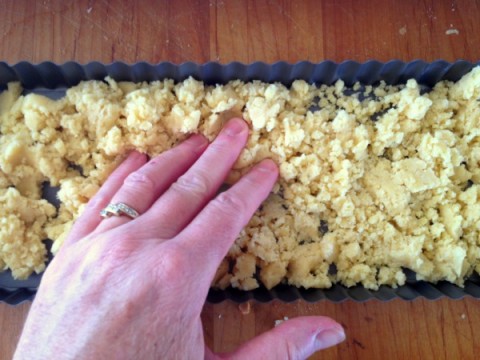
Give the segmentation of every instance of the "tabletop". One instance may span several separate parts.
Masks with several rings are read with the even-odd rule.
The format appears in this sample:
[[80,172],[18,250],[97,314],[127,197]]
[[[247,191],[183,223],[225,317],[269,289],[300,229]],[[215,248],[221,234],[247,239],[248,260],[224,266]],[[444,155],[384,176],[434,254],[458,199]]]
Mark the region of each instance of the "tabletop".
[[[116,60],[128,62],[144,61],[155,62],[166,60],[178,63],[186,61],[203,62],[212,60],[224,63],[232,61],[252,62],[258,60],[267,62],[308,60],[314,62],[328,59],[336,61],[377,59],[383,61],[394,59],[408,60],[419,59],[430,61],[438,59],[480,61],[480,1],[436,1],[432,0],[400,1],[333,0],[329,1],[217,0],[138,1],[118,0],[51,0],[32,1],[24,0],[0,0],[0,60],[14,63],[23,60],[34,62],[49,60],[60,63],[70,60],[84,62],[95,60],[107,63]],[[303,315],[326,315],[337,319],[346,328],[347,340],[339,346],[315,355],[312,359],[398,359],[411,358],[434,359],[474,359],[480,350],[480,302],[466,297],[463,301],[446,299],[431,301],[420,299],[410,302],[396,300],[388,302],[370,301],[359,303],[348,301],[338,304],[323,301],[313,304],[299,301],[289,304],[274,302],[267,304],[251,303],[240,306],[230,302],[205,306],[202,315],[207,344],[215,351],[228,351],[254,336],[272,328],[276,320]],[[10,359],[31,304],[25,303],[15,307],[0,304],[0,359]]]

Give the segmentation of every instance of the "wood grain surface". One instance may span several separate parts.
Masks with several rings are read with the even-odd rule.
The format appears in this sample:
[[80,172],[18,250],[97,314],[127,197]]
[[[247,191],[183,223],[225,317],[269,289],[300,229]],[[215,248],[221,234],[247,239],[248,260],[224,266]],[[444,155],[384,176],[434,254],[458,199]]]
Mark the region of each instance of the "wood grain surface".
[[[0,60],[14,63],[23,60],[34,62],[49,60],[61,63],[68,60],[110,62],[114,60],[155,62],[166,60],[175,62],[216,60],[225,63],[234,60],[248,62],[259,60],[268,62],[309,60],[313,62],[328,59],[338,61],[353,59],[358,61],[400,59],[449,60],[462,59],[480,61],[480,2],[471,0],[457,1],[356,1],[352,0],[322,1],[246,1],[236,0],[124,1],[62,0],[53,1],[1,0],[0,5]],[[425,300],[357,303],[349,301],[339,304],[324,302],[313,304],[301,302],[290,304],[251,304],[250,310],[228,302],[217,305],[206,305],[202,314],[207,342],[216,351],[229,351],[244,341],[272,327],[275,320],[302,315],[327,315],[339,320],[346,328],[348,338],[342,345],[312,357],[316,359],[420,359],[475,359],[480,351],[480,302],[470,299],[455,301],[444,299],[433,302]],[[1,304],[0,309],[0,359],[10,359],[30,304],[11,307]]]

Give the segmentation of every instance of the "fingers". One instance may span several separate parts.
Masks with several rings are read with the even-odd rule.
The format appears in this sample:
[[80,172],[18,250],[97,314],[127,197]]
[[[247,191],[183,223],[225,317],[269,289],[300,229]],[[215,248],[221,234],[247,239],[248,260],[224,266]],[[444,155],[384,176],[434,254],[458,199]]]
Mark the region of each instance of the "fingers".
[[271,330],[258,336],[244,344],[238,349],[229,355],[228,358],[237,359],[306,359],[317,351],[333,346],[341,342],[345,339],[345,334],[341,325],[327,317],[312,316],[308,317],[300,317],[288,320]]
[[202,276],[208,277],[210,282],[219,264],[240,232],[270,192],[278,176],[278,168],[272,160],[264,160],[253,168],[233,186],[219,195],[206,206],[200,213],[179,235],[177,240],[194,255],[192,260],[200,262],[192,268],[202,268]]
[[165,238],[171,238],[178,234],[193,218],[215,194],[227,176],[246,143],[248,135],[248,125],[242,120],[237,118],[229,121],[211,145],[205,151],[195,164],[168,189],[155,203],[144,217],[146,223],[155,224],[156,235]]
[[[112,203],[124,203],[136,210],[140,215],[146,212],[159,196],[163,194],[171,185],[175,181],[194,163],[207,147],[208,143],[207,139],[201,135],[194,135],[179,145],[153,159],[136,171],[131,173],[124,181],[122,185],[112,198]],[[99,225],[97,231],[104,231],[118,226],[132,219],[125,216],[107,218]]]
[[68,237],[65,242],[66,244],[75,242],[92,232],[102,220],[102,218],[99,214],[102,209],[106,207],[114,195],[122,185],[127,176],[141,167],[146,163],[147,159],[145,155],[135,151],[132,151],[129,155],[108,178],[100,189],[89,202],[81,216],[76,220]]

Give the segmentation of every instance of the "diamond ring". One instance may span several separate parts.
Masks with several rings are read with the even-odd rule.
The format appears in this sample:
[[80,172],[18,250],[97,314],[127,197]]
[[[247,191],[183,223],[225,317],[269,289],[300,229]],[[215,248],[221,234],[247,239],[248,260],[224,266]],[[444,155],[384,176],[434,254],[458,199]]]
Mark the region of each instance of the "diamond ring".
[[112,216],[118,216],[125,215],[133,219],[138,218],[139,214],[136,210],[129,206],[124,203],[117,203],[115,204],[110,204],[100,212],[100,215],[104,218],[108,218]]

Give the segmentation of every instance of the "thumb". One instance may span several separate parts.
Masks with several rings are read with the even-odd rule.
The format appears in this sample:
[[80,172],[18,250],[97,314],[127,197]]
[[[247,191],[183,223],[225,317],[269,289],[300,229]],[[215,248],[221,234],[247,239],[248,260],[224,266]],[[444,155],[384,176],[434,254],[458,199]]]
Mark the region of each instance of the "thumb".
[[242,345],[239,349],[227,355],[226,357],[232,359],[305,359],[317,351],[333,346],[341,342],[345,339],[345,334],[342,326],[331,319],[327,317],[313,316],[307,317],[298,317],[284,322],[273,329],[258,336]]

